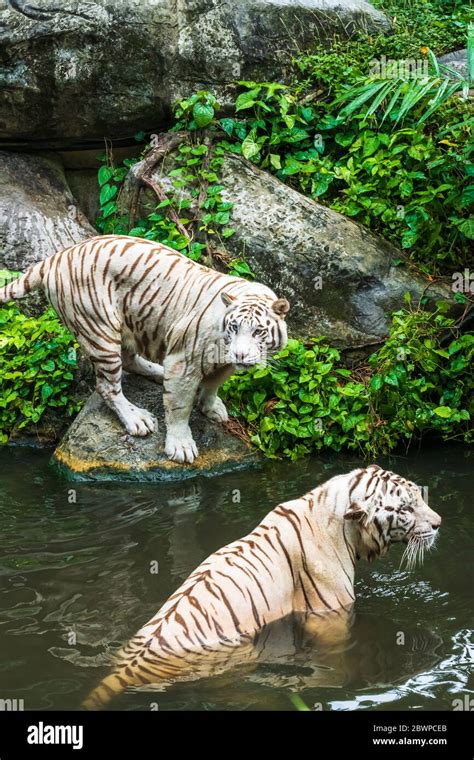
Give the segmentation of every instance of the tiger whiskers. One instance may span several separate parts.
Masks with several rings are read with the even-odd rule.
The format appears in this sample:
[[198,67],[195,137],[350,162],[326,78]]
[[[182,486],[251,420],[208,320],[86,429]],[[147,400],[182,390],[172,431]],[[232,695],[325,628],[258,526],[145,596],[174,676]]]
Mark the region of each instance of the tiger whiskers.
[[401,570],[405,561],[406,565],[406,569],[410,571],[416,568],[417,564],[423,566],[425,550],[429,551],[433,547],[434,543],[433,537],[417,533],[413,533],[410,537],[400,562],[399,570]]

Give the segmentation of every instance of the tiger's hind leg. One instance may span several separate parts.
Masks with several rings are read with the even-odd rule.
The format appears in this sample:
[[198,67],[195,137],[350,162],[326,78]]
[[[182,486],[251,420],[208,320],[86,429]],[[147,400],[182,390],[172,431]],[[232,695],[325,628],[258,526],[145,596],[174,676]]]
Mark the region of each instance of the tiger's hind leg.
[[122,356],[123,368],[128,371],[148,378],[159,384],[163,384],[164,370],[162,365],[149,361],[138,354],[123,349]]
[[[52,305],[57,307],[65,325],[75,335],[85,354],[90,360],[94,367],[96,379],[96,390],[109,408],[115,412],[122,424],[130,435],[144,437],[156,429],[156,421],[151,413],[132,404],[124,395],[122,389],[122,328],[119,316],[115,313],[113,303],[108,311],[103,314],[96,309],[94,315],[79,305],[76,311],[72,307],[65,313],[53,299]],[[74,301],[74,294],[71,290],[69,297],[71,305]]]
[[96,387],[97,391],[109,408],[115,412],[128,433],[133,436],[143,437],[156,430],[156,420],[151,413],[132,404],[123,394],[121,381],[122,375],[122,358],[120,353],[115,354],[109,351],[107,358],[90,357],[94,365],[97,383]]
[[217,388],[211,390],[205,387],[200,389],[198,404],[200,411],[211,420],[217,422],[224,423],[228,421],[228,415],[226,407],[224,403],[217,394]]

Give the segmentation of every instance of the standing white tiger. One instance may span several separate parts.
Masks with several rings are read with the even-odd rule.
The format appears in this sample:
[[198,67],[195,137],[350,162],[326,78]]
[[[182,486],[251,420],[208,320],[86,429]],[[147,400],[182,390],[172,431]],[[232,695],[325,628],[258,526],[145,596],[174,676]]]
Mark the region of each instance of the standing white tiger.
[[56,254],[33,266],[20,278],[0,289],[0,303],[24,296],[34,289],[42,289],[68,329],[72,332],[94,365],[98,391],[106,403],[117,415],[130,435],[145,436],[155,428],[156,421],[149,411],[136,407],[125,398],[121,384],[122,368],[164,383],[163,394],[167,432],[165,450],[168,457],[177,462],[192,462],[198,453],[189,425],[189,418],[196,395],[202,412],[214,421],[227,421],[227,410],[217,395],[218,387],[238,368],[247,368],[264,361],[266,354],[284,347],[288,340],[284,318],[290,307],[286,299],[279,299],[268,287],[212,270],[159,243],[128,236],[109,235],[95,237]]

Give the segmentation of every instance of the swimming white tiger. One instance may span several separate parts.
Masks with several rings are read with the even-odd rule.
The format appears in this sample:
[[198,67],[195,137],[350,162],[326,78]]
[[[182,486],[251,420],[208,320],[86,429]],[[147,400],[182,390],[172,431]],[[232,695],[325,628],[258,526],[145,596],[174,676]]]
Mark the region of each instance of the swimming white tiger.
[[189,418],[196,395],[202,412],[214,421],[224,422],[228,419],[225,405],[217,395],[218,387],[238,368],[248,368],[264,361],[267,355],[284,347],[287,341],[285,317],[289,309],[288,300],[278,297],[266,286],[212,270],[161,244],[136,237],[109,235],[92,238],[55,254],[27,270],[23,276],[0,289],[0,303],[19,298],[36,289],[43,289],[64,323],[75,336],[94,366],[98,391],[106,403],[117,415],[129,434],[143,437],[154,430],[156,421],[150,412],[132,405],[124,396],[121,384],[122,368],[164,383],[163,393],[167,433],[165,447],[166,456],[175,461],[192,463],[198,453],[189,425]]
[[405,542],[408,565],[413,566],[416,558],[433,545],[442,518],[424,502],[418,485],[375,465],[333,478],[300,498],[281,504],[268,514],[250,534],[218,550],[203,562],[122,650],[111,673],[96,687],[82,705],[87,709],[97,709],[128,687],[149,684],[165,684],[199,675],[209,675],[252,659],[252,653],[265,626],[294,613],[306,616],[308,628],[317,630],[329,612],[333,612],[329,631],[323,628],[331,639],[344,637],[349,610],[354,601],[354,576],[356,559],[372,560],[386,553],[392,543]]

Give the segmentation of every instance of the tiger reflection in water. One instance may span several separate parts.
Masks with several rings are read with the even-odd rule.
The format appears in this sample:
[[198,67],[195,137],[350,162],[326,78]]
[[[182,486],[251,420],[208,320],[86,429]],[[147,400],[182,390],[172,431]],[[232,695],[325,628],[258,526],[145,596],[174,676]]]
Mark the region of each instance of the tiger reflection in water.
[[150,621],[145,624],[121,651],[111,672],[83,702],[84,709],[99,709],[127,688],[149,685],[163,689],[173,682],[214,675],[242,664],[256,663],[263,655],[272,623],[295,614],[303,624],[304,634],[326,649],[346,646],[354,595],[355,563],[360,559],[371,561],[387,552],[392,543],[404,542],[408,567],[413,567],[420,556],[434,544],[442,518],[424,502],[418,485],[391,472],[372,465],[333,478],[302,497],[279,505],[249,534],[215,552],[196,569]]

